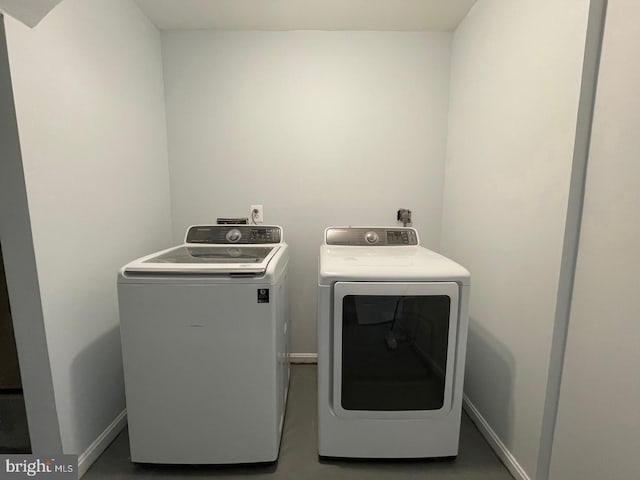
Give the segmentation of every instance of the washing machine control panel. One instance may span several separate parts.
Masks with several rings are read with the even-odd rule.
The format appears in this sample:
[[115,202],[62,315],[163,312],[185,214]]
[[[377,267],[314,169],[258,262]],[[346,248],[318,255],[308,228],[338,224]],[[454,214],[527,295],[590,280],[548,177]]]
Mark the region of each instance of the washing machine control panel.
[[213,244],[270,244],[282,242],[282,230],[280,226],[262,225],[196,225],[189,228],[186,235],[185,242],[188,243]]
[[366,227],[331,227],[326,230],[325,235],[325,244],[330,245],[369,246],[388,246],[419,245],[416,229],[404,227],[392,228]]

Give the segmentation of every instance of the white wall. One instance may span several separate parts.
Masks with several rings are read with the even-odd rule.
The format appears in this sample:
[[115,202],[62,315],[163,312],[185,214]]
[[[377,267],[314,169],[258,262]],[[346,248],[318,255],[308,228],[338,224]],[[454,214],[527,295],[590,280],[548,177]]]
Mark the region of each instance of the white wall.
[[133,258],[170,244],[170,211],[160,34],[129,0],[66,0],[33,30],[7,18],[7,38],[37,268],[58,415],[64,452],[81,454],[125,408],[115,286],[117,269]]
[[63,451],[55,405],[53,386],[43,317],[25,184],[5,37],[4,18],[0,15],[0,244],[2,250],[15,337],[18,345],[18,353],[32,453],[37,454],[54,454]]
[[637,458],[640,447],[640,377],[638,373],[640,362],[640,298],[637,291],[640,260],[640,190],[638,186],[640,143],[637,127],[640,123],[640,32],[637,27],[640,5],[636,0],[611,0],[608,7],[596,100],[579,250],[552,458],[550,478],[560,480],[596,479],[607,478],[625,480],[637,479],[640,474]]
[[441,201],[446,141],[450,47],[451,33],[352,32],[319,32],[315,31],[259,32],[166,31],[162,33],[168,129],[174,240],[181,241],[189,224],[215,221],[217,216],[248,216],[250,203],[264,204],[266,222],[283,225],[291,251],[291,296],[293,352],[316,352],[315,317],[318,250],[325,226],[345,224],[394,225],[397,208],[411,208],[424,244],[437,248],[440,236]]
[[451,90],[447,160],[443,212],[442,251],[467,267],[472,272],[471,318],[465,387],[468,398],[514,461],[512,472],[535,479],[537,465],[564,234],[588,10],[588,0],[572,0],[567,2],[479,0],[455,32],[452,50]]

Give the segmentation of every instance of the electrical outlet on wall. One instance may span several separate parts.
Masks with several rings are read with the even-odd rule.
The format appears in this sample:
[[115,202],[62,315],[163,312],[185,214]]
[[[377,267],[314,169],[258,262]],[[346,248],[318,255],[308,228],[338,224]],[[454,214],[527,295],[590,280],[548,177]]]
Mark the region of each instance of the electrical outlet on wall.
[[263,205],[251,205],[250,220],[251,218],[252,222],[257,224],[259,223],[263,223],[264,221],[263,209]]

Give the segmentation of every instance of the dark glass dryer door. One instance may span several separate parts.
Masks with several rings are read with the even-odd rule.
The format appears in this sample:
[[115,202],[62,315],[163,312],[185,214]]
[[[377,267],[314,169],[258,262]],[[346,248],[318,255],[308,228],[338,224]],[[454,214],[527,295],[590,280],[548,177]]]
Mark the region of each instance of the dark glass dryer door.
[[414,418],[437,415],[448,412],[451,405],[458,313],[458,285],[452,282],[389,283],[375,282],[336,282],[334,292],[334,353],[333,380],[334,410],[339,416],[365,418]]

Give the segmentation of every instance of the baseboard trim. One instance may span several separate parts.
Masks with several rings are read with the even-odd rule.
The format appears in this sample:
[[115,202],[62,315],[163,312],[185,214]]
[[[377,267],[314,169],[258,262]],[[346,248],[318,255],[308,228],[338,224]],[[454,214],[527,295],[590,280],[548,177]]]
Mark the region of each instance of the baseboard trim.
[[317,360],[318,356],[317,353],[290,353],[289,356],[290,362],[294,364],[317,364]]
[[516,480],[531,480],[527,473],[493,430],[488,423],[469,399],[466,395],[464,395],[463,404],[465,410],[498,457]]
[[126,408],[111,423],[78,458],[78,478],[81,478],[92,465],[127,424]]

